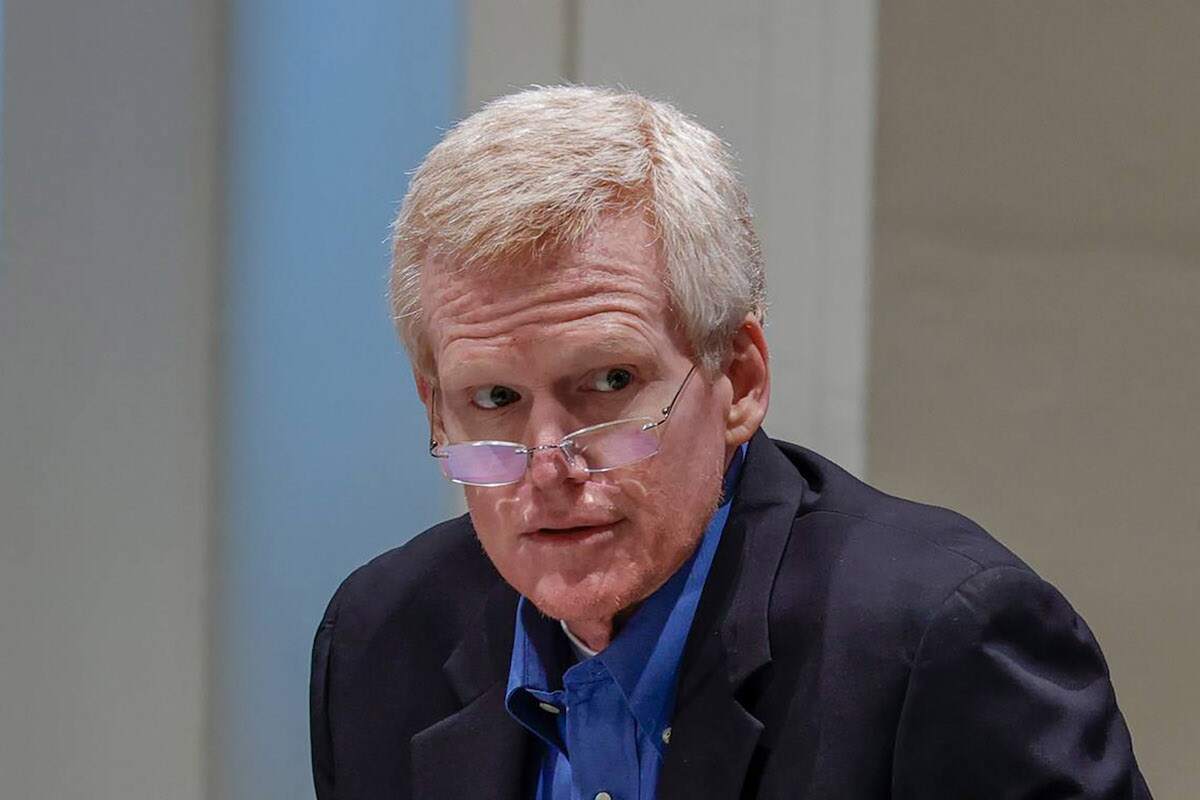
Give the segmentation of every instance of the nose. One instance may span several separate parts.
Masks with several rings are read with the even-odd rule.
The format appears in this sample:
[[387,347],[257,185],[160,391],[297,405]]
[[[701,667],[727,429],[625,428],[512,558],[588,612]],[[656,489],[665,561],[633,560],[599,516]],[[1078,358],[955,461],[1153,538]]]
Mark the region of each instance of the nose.
[[579,483],[587,480],[588,474],[580,459],[571,457],[564,447],[552,446],[532,452],[529,472],[531,481],[534,487],[543,490],[553,489],[564,483]]
[[569,426],[572,421],[563,406],[552,397],[536,397],[533,403],[526,430],[529,437],[526,441],[539,442],[538,448],[530,455],[529,478],[533,486],[540,490],[550,490],[569,482],[581,482],[587,480],[588,474],[580,459],[571,457],[565,448],[557,445],[568,431],[574,429]]

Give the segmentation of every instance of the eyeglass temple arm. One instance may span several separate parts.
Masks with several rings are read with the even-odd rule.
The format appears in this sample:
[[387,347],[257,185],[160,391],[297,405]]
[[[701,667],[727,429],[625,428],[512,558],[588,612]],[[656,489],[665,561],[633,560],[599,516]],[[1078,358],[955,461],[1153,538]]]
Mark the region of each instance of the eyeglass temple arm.
[[647,427],[656,427],[665,423],[668,419],[682,392],[696,369],[694,363],[668,405],[661,409],[662,419]]

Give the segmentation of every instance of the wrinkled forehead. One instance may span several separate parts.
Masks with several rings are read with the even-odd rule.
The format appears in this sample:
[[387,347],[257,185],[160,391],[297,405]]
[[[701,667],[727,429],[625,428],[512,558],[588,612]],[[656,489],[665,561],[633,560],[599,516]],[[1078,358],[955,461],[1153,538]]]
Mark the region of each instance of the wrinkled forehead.
[[421,296],[427,338],[434,360],[469,345],[497,348],[545,338],[577,336],[586,331],[610,340],[623,334],[650,340],[664,336],[664,327],[673,327],[666,273],[651,230],[639,219],[609,219],[578,246],[538,258],[466,269],[446,257],[430,256],[422,269]]
[[594,252],[569,251],[534,259],[476,266],[464,269],[451,262],[436,257],[427,260],[421,276],[421,296],[429,320],[443,314],[458,297],[470,296],[477,307],[485,307],[491,311],[502,309],[504,301],[526,301],[530,304],[546,303],[564,295],[590,296],[626,287],[640,293],[654,292],[665,300],[667,296],[665,274],[653,263],[644,264]]
[[503,259],[476,264],[471,253],[442,253],[435,246],[426,254],[421,271],[421,290],[423,298],[451,287],[468,285],[498,289],[524,289],[558,279],[577,282],[600,282],[607,273],[620,274],[631,280],[653,280],[665,286],[666,276],[657,235],[649,219],[639,212],[602,216],[597,224],[577,241],[550,249],[533,242],[522,248],[513,247]]

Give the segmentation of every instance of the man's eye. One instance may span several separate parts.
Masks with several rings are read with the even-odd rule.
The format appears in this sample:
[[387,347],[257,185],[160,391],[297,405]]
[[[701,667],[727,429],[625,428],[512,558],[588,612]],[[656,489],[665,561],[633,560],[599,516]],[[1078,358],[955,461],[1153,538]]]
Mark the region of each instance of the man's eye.
[[493,409],[512,404],[519,400],[521,396],[516,391],[504,386],[493,385],[478,389],[473,396],[472,400],[475,405],[484,409]]
[[634,380],[631,371],[621,368],[611,368],[595,373],[591,388],[597,391],[606,392],[618,391],[628,386]]

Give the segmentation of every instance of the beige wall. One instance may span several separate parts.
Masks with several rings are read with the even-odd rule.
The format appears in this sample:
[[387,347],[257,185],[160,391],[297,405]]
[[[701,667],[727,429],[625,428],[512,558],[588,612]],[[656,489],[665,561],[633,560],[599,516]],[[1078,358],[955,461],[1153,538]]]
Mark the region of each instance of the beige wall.
[[957,508],[982,522],[1067,593],[1102,642],[1146,777],[1158,797],[1194,797],[1200,789],[1200,700],[1196,578],[1200,570],[1200,101],[1200,5],[1193,3],[1030,3],[894,0],[880,4],[876,199],[868,437],[869,475],[885,489]]
[[218,63],[218,4],[209,0],[160,3],[82,3],[63,0],[5,0],[3,64],[3,261],[0,265],[0,797],[43,800],[199,800],[205,796],[208,596],[214,377]]

